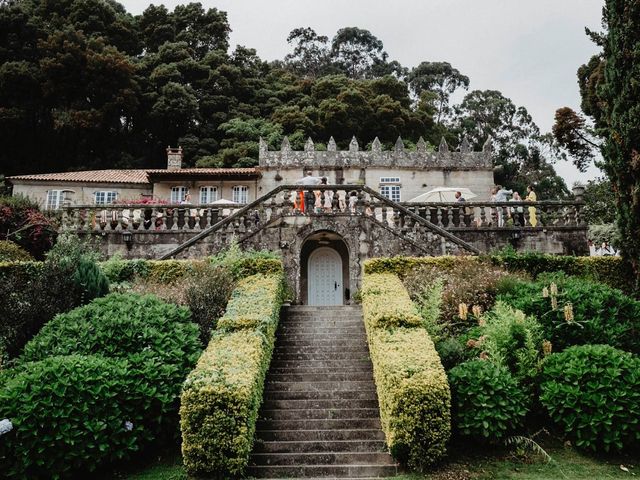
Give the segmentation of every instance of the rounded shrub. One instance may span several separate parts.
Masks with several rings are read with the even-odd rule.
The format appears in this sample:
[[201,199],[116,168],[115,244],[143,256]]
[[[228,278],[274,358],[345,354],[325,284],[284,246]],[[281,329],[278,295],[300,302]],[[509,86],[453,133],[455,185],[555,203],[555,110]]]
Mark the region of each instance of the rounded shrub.
[[27,261],[34,261],[33,257],[24,249],[15,243],[7,240],[2,240],[4,241],[0,241],[0,262]]
[[527,400],[524,391],[506,368],[485,360],[477,359],[465,362],[455,367],[448,372],[450,385],[452,393],[452,415],[454,427],[459,434],[490,442],[494,442],[500,440],[521,426],[528,409]]
[[571,277],[560,273],[540,275],[536,282],[517,282],[505,288],[497,298],[529,315],[534,315],[543,326],[544,336],[553,343],[554,350],[558,351],[573,345],[596,344],[607,344],[635,353],[640,353],[640,302],[626,295],[621,291],[605,285],[576,277]]
[[51,321],[26,345],[20,358],[21,362],[41,360],[50,356],[78,354],[85,355],[100,355],[105,357],[126,359],[130,367],[130,373],[146,386],[145,424],[156,435],[177,426],[177,402],[183,381],[199,356],[201,349],[198,327],[190,321],[190,313],[186,308],[166,303],[150,295],[143,296],[134,294],[110,294],[87,305],[57,316]]
[[559,425],[578,447],[595,451],[599,450],[610,451],[638,445],[640,441],[640,357],[606,345],[585,345],[571,347],[561,353],[551,355],[545,361],[542,375],[540,400],[554,422]]
[[139,382],[130,374],[126,361],[95,356],[75,355],[49,358],[38,362],[30,362],[13,369],[4,375],[0,393],[0,419],[9,419],[13,428],[3,435],[0,442],[0,460],[3,478],[58,479],[93,470],[102,465],[126,458],[139,447],[141,441],[147,434],[141,422]]

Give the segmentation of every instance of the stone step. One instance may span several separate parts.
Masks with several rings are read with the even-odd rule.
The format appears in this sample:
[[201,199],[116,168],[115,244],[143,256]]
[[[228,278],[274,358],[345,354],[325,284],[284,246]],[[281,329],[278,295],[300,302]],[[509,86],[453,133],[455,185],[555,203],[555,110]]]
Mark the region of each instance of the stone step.
[[316,368],[322,368],[341,369],[359,367],[365,367],[372,368],[371,362],[368,357],[361,359],[345,359],[337,360],[333,359],[327,360],[296,360],[290,361],[273,359],[271,363],[271,368],[285,369],[288,368],[307,368],[311,369]]
[[396,465],[300,465],[294,466],[270,465],[268,466],[252,466],[248,468],[247,474],[259,478],[285,478],[289,479],[304,478],[320,478],[325,479],[329,478],[354,479],[379,478],[389,477],[397,475],[398,469]]
[[332,409],[280,409],[264,410],[260,412],[260,417],[265,420],[289,420],[312,419],[360,419],[379,418],[379,408],[352,408],[348,409],[342,408],[334,408]]
[[286,353],[274,352],[273,358],[276,360],[292,361],[301,360],[333,360],[337,359],[344,360],[365,360],[369,358],[369,355],[362,352],[350,352],[342,352],[328,353],[324,352],[302,353]]
[[283,341],[292,342],[296,341],[320,343],[329,343],[333,341],[341,340],[347,343],[351,341],[365,343],[366,345],[366,336],[365,332],[357,333],[350,332],[324,333],[314,333],[305,331],[305,332],[286,334],[277,333],[277,342]]
[[381,428],[380,418],[342,418],[340,419],[307,419],[291,420],[287,419],[277,420],[279,419],[271,420],[258,420],[258,430],[289,430],[302,429],[311,430],[315,429],[322,430],[336,429],[340,430],[345,429],[349,430],[356,429],[368,429]]
[[330,373],[341,372],[345,373],[354,372],[360,372],[362,373],[367,372],[372,373],[374,369],[369,365],[354,364],[353,366],[333,367],[335,368],[319,366],[314,367],[296,366],[280,367],[273,364],[269,371],[271,375],[284,374],[322,373]]
[[251,460],[254,465],[348,465],[352,464],[359,465],[396,465],[393,459],[387,452],[295,452],[293,453],[257,453],[253,454]]
[[279,339],[283,339],[292,336],[322,336],[345,337],[340,339],[344,341],[359,339],[363,340],[366,332],[364,328],[360,326],[346,327],[343,326],[329,327],[324,326],[320,327],[306,327],[302,326],[290,327],[282,326],[278,328],[276,337]]
[[281,453],[342,452],[386,452],[386,444],[384,440],[316,440],[294,441],[286,441],[278,439],[277,441],[257,441],[254,451],[256,453]]
[[274,350],[274,355],[330,355],[339,353],[344,354],[351,354],[352,358],[358,356],[368,357],[369,351],[366,346],[354,347],[342,347],[338,346],[332,347],[319,347],[310,345],[308,346],[277,346]]
[[288,316],[292,313],[305,312],[309,312],[328,311],[332,312],[361,311],[362,308],[361,305],[350,305],[328,306],[321,306],[299,305],[292,305],[283,307],[284,312],[286,312]]
[[356,440],[385,440],[384,433],[379,429],[344,429],[338,430],[334,429],[324,430],[320,429],[312,430],[264,430],[258,433],[260,440],[265,441],[333,441]]
[[299,399],[273,400],[269,399],[264,402],[263,407],[265,410],[284,409],[325,409],[348,408],[378,408],[378,402],[374,399],[321,399],[303,400]]
[[344,381],[348,382],[353,381],[368,381],[373,382],[373,376],[371,371],[343,371],[341,372],[318,372],[298,373],[294,372],[279,374],[274,373],[269,375],[268,382],[327,382]]
[[375,386],[372,380],[364,381],[334,381],[312,382],[282,382],[267,380],[265,387],[265,392],[282,391],[321,392],[354,391],[375,391]]
[[375,388],[364,390],[325,391],[293,390],[269,390],[265,389],[265,394],[264,398],[270,400],[326,400],[330,399],[345,400],[355,399],[360,400],[377,400],[377,396]]

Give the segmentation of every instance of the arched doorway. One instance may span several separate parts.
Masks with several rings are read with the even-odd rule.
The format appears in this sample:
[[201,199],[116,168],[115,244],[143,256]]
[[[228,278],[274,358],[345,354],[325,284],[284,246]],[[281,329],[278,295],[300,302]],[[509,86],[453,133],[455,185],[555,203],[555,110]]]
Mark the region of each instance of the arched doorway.
[[309,305],[318,306],[339,305],[343,305],[343,284],[342,259],[337,251],[329,247],[321,247],[314,250],[309,257],[307,270],[308,274],[308,287],[307,296]]
[[299,301],[303,304],[319,306],[324,305],[342,305],[350,301],[350,275],[349,250],[342,236],[332,231],[326,230],[321,230],[308,235],[303,242],[300,254]]

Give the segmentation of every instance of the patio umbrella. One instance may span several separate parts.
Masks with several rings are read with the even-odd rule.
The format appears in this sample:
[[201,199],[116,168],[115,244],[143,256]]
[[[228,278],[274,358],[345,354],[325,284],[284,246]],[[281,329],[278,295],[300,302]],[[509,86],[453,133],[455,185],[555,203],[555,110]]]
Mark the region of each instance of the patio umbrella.
[[470,189],[462,187],[439,187],[422,194],[408,201],[411,202],[417,203],[432,202],[456,202],[455,194],[457,191],[461,192],[462,196],[466,201],[478,197]]
[[210,203],[212,205],[238,205],[238,203],[230,200],[222,199],[220,199]]

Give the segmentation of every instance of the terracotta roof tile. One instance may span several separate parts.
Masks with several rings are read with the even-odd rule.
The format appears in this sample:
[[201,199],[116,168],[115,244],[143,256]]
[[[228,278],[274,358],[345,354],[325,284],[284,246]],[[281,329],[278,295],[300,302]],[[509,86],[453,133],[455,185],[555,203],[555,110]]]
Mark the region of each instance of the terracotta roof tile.
[[96,183],[114,183],[137,184],[148,184],[149,182],[147,174],[147,170],[125,169],[111,169],[105,170],[82,171],[23,175],[13,176],[6,178],[10,181],[19,180],[50,181],[61,182]]
[[199,175],[240,176],[249,175],[259,175],[258,171],[254,168],[186,168],[178,170],[154,169],[118,169],[83,171],[40,174],[19,175],[6,178],[10,181],[21,181],[63,182],[86,183],[110,183],[133,184],[150,184],[149,176],[160,177],[166,176]]

